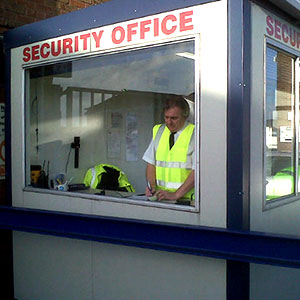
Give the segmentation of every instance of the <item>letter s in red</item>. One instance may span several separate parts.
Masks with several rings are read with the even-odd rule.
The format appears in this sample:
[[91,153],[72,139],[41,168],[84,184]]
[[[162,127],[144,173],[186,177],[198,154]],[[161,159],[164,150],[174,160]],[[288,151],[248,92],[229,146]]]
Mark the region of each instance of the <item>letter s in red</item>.
[[30,49],[31,48],[27,47],[23,49],[23,61],[25,62],[29,62],[31,58],[30,53]]
[[274,21],[272,17],[271,16],[267,16],[266,21],[267,25],[267,29],[266,29],[268,34],[271,36],[274,34],[274,30],[273,25]]

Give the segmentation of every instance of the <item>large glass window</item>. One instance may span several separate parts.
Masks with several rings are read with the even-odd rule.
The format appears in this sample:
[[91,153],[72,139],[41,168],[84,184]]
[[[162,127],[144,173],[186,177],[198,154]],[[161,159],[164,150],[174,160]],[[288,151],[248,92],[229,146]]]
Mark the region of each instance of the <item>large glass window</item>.
[[[64,62],[33,67],[26,70],[26,172],[25,185],[32,188],[62,190],[75,191],[81,193],[90,193],[118,198],[126,197],[135,200],[145,200],[145,189],[146,185],[145,172],[146,163],[141,159],[151,140],[153,126],[164,122],[162,110],[166,100],[175,95],[183,96],[187,101],[191,109],[190,121],[193,122],[195,79],[194,40],[186,40],[158,46],[102,55]],[[104,168],[106,176],[101,175],[101,181],[94,185],[95,176],[101,173],[98,168]],[[194,205],[193,198],[174,204]]]
[[295,117],[298,113],[299,108],[296,104],[295,89],[296,80],[295,71],[295,57],[289,54],[272,47],[268,46],[266,50],[266,85],[265,108],[265,165],[266,187],[266,200],[268,200],[295,195],[298,191],[295,183],[298,177],[296,175],[298,160],[296,153],[297,132],[296,128],[298,121]]

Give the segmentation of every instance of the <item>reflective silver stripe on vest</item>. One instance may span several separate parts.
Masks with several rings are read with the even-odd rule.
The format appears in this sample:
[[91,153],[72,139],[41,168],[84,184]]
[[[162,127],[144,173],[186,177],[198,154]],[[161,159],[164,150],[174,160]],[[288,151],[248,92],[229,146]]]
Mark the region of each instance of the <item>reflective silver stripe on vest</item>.
[[156,134],[154,141],[154,147],[156,153],[158,146],[158,145],[161,137],[166,126],[165,124],[162,124],[159,128]]
[[92,169],[91,167],[92,177],[92,178],[90,186],[93,187],[94,182],[95,184],[96,176],[96,171],[94,167]]
[[194,132],[195,128],[194,128],[190,141],[188,148],[188,154],[193,152],[195,148],[195,141]]
[[188,169],[192,169],[192,164],[191,160],[187,162],[172,162],[160,161],[156,161],[156,166],[160,167],[169,168],[175,168]]
[[182,184],[183,183],[171,182],[166,182],[161,180],[157,180],[157,184],[160,186],[171,189],[178,189]]

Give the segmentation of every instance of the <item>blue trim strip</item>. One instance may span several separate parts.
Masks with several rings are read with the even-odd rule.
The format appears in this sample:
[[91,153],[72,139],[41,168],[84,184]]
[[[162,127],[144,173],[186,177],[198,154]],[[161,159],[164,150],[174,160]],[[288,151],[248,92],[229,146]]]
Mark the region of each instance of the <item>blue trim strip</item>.
[[66,14],[51,18],[35,23],[30,24],[5,32],[5,49],[12,48],[43,40],[90,29],[116,23],[138,18],[159,13],[206,3],[219,1],[221,0],[166,0],[162,1],[156,0],[147,1],[133,0],[126,0],[126,4],[123,0],[114,0]]
[[75,214],[28,209],[0,207],[0,228],[72,238],[154,249],[159,250],[183,253],[237,261],[266,264],[289,267],[300,268],[300,239],[286,236],[268,235],[263,233],[236,231],[209,227],[166,224],[146,221]]
[[[233,230],[249,230],[249,172],[250,164],[249,160],[250,146],[250,85],[250,67],[251,63],[250,58],[251,44],[250,19],[251,8],[248,0],[232,0],[228,2],[228,75],[227,118],[227,228]],[[250,277],[250,270],[249,261],[237,262],[230,257],[227,262],[227,282],[226,291],[228,300],[235,299],[250,299],[249,285]]]
[[243,145],[243,223],[242,225],[244,230],[250,230],[250,163],[250,130],[251,126],[250,114],[251,92],[251,26],[251,4],[249,0],[243,0],[243,65],[242,69],[243,73],[243,84],[244,82],[243,91],[243,137],[242,141]]
[[[249,173],[249,151],[250,139],[249,128],[250,91],[250,26],[250,5],[248,0],[241,0],[237,1],[228,1],[228,8],[228,83],[227,106],[227,226],[229,229],[248,230],[249,226],[248,179]],[[248,8],[247,9],[244,15],[244,8]]]
[[238,300],[242,299],[245,300],[249,300],[250,298],[249,269],[249,263],[243,262],[239,262],[232,260],[227,260],[226,278],[227,282],[226,293],[226,300]]

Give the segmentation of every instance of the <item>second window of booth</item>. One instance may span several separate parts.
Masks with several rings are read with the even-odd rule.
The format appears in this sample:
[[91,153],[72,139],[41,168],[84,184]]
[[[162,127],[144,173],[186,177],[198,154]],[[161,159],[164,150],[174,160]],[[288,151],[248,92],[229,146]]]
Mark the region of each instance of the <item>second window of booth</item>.
[[[141,196],[142,201],[146,186],[145,171],[146,163],[141,159],[152,138],[152,130],[153,126],[164,122],[163,107],[166,100],[175,95],[183,96],[190,106],[189,122],[194,123],[195,79],[195,40],[185,40],[167,44],[132,50],[31,67],[26,70],[26,167],[25,186],[42,189],[67,190],[68,182],[77,192],[102,194],[116,198]],[[109,175],[94,185],[93,172],[100,174],[99,168]],[[185,204],[193,205],[194,194]]]
[[295,196],[299,191],[299,169],[298,165],[299,161],[299,154],[298,149],[299,137],[298,135],[299,121],[296,117],[299,116],[299,83],[296,75],[299,71],[297,69],[297,58],[291,54],[283,51],[272,46],[268,45],[266,49],[265,100],[265,183],[266,181],[265,198],[268,201]]

